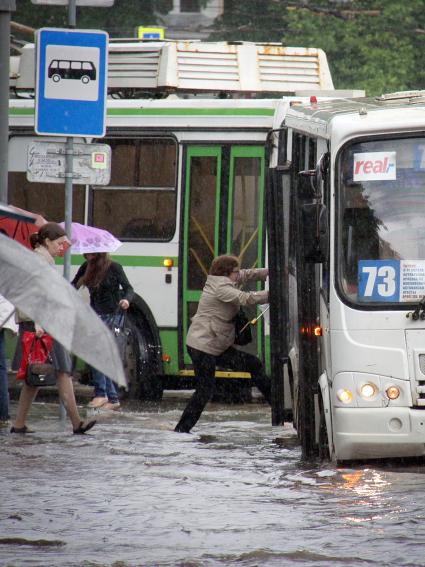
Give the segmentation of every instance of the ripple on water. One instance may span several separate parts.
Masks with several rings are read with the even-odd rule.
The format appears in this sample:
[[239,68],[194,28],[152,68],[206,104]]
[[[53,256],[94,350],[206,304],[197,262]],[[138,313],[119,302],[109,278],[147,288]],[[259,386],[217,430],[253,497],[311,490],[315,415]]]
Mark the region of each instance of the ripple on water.
[[37,434],[25,437],[2,435],[0,439],[0,493],[8,496],[0,500],[0,554],[5,565],[15,565],[19,555],[19,567],[121,567],[239,565],[244,567],[340,565],[346,567],[365,565],[395,567],[424,565],[422,543],[425,539],[425,476],[417,463],[401,467],[374,465],[338,468],[330,463],[303,463],[294,430],[290,427],[276,428],[270,426],[270,412],[265,405],[228,406],[210,405],[191,435],[177,435],[171,430],[183,407],[173,408],[168,401],[163,412],[160,405],[101,418],[90,436],[76,438],[71,434],[69,424],[59,424],[56,406],[35,408],[30,421]]

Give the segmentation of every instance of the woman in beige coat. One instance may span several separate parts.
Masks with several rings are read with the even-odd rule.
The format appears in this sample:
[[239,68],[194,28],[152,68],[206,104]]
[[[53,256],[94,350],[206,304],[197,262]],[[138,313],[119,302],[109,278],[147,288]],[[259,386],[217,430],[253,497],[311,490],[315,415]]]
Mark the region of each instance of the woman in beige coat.
[[238,257],[223,255],[214,259],[199,303],[197,313],[193,318],[189,329],[186,342],[188,351],[192,359],[197,380],[197,386],[174,431],[188,433],[200,417],[205,406],[212,396],[215,388],[215,370],[218,366],[251,373],[252,381],[259,389],[267,401],[270,402],[270,382],[264,371],[261,361],[253,355],[234,348],[235,330],[234,319],[241,306],[268,303],[268,291],[244,292],[238,288],[250,280],[267,280],[268,269],[240,269]]

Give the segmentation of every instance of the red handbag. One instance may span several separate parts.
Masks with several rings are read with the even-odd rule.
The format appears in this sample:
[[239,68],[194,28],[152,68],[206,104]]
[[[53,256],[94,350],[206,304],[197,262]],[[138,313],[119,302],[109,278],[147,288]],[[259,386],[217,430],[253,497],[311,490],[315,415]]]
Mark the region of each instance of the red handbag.
[[41,338],[36,337],[35,332],[25,331],[22,336],[22,355],[21,364],[16,377],[17,380],[25,380],[27,376],[29,360],[31,357],[31,363],[44,363],[47,361],[50,352],[52,348],[53,340],[51,336],[45,333]]

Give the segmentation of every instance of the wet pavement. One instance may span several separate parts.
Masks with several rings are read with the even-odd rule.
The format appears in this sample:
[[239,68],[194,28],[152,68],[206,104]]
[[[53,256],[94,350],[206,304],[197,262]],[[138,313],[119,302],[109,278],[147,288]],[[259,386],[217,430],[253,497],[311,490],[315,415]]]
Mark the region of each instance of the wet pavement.
[[0,565],[49,567],[228,566],[249,567],[262,566],[424,566],[423,546],[425,539],[425,468],[418,462],[381,465],[365,464],[342,468],[328,463],[322,464],[302,463],[293,427],[271,427],[269,409],[262,403],[229,406],[211,403],[191,435],[172,432],[186,401],[182,395],[169,393],[159,405],[126,406],[122,412],[99,415],[99,422],[88,436],[72,436],[70,424],[58,420],[58,406],[54,403],[34,404],[29,423],[36,431],[34,435],[17,436],[0,429]]

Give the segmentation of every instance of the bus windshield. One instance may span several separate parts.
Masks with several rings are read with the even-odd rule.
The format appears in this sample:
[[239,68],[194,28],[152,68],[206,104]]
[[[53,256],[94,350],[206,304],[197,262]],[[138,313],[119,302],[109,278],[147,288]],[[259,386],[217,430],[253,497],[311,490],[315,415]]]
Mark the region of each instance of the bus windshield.
[[417,302],[425,296],[425,138],[411,138],[383,139],[355,143],[345,146],[339,157],[337,167],[337,190],[338,200],[337,227],[338,243],[337,280],[340,293],[351,303],[382,308],[385,303],[397,304]]

